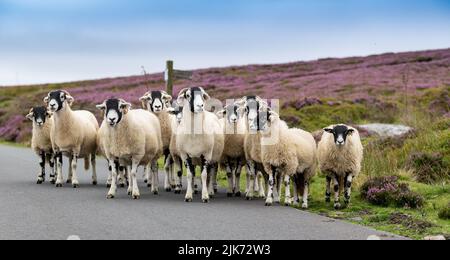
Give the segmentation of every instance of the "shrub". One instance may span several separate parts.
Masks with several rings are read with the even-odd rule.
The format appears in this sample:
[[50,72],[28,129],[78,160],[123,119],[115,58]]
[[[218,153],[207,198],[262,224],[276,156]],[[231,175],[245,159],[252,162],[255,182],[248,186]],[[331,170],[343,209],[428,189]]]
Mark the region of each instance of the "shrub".
[[434,184],[440,181],[449,177],[449,173],[447,168],[444,164],[444,156],[439,153],[415,153],[410,155],[408,159],[406,164],[406,168],[413,171],[414,176],[417,181],[422,183],[429,184]]
[[450,204],[448,204],[448,206],[443,209],[439,212],[439,218],[446,220],[450,220]]
[[363,199],[374,205],[383,206],[388,206],[393,205],[397,207],[418,208],[424,207],[425,200],[423,196],[417,193],[411,191],[408,184],[400,183],[398,181],[398,177],[394,176],[386,176],[384,177],[379,177],[371,179],[362,185],[361,190],[361,195]]

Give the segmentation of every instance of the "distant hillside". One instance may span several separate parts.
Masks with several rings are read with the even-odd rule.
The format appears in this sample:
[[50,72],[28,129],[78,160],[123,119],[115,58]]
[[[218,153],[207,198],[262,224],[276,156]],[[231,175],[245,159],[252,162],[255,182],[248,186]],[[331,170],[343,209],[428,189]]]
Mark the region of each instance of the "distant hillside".
[[[247,94],[255,94],[267,98],[278,98],[283,101],[290,102],[307,98],[330,98],[338,100],[356,100],[393,95],[397,93],[404,93],[406,89],[412,93],[416,91],[435,87],[450,86],[450,49],[440,50],[402,53],[397,54],[393,53],[363,57],[356,57],[340,59],[323,59],[315,61],[272,65],[253,65],[238,67],[214,68],[194,71],[194,81],[175,81],[175,92],[185,87],[196,85],[204,86],[207,91],[214,97],[223,100],[230,98],[238,98]],[[138,98],[148,90],[164,89],[164,83],[162,73],[143,76],[136,76],[59,84],[54,84],[0,88],[0,138],[6,139],[10,141],[24,141],[29,137],[29,131],[21,129],[26,127],[24,116],[30,107],[41,104],[43,98],[50,89],[67,89],[75,98],[75,107],[95,111],[95,105],[110,97],[120,97],[138,105]]]

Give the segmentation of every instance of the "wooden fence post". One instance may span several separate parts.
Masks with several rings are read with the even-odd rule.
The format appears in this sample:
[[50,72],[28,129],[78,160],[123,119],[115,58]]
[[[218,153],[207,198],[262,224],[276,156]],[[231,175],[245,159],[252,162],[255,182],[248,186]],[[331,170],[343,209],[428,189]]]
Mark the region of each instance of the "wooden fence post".
[[174,62],[172,61],[167,61],[166,68],[166,89],[168,94],[172,96],[173,96],[173,91],[174,71]]

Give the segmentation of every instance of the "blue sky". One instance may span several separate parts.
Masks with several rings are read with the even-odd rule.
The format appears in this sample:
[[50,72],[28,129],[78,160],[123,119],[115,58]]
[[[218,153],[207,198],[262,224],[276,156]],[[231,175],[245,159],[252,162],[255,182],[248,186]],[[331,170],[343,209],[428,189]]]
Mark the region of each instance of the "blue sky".
[[143,64],[150,73],[164,70],[165,59],[174,59],[177,67],[184,69],[206,68],[220,66],[286,62],[331,57],[341,57],[390,52],[445,48],[450,48],[450,1],[444,0],[138,0],[0,0],[0,85],[6,85],[59,82],[138,74]]

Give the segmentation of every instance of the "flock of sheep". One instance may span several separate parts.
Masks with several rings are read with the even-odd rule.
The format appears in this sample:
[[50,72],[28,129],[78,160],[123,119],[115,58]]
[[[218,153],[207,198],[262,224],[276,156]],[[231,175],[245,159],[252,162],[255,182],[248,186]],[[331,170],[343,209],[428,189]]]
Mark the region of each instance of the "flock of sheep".
[[[217,191],[217,175],[219,167],[227,173],[228,185],[227,195],[241,197],[240,177],[243,166],[247,168],[246,199],[251,200],[257,195],[266,198],[267,207],[280,201],[282,184],[285,185],[285,204],[308,208],[309,184],[318,167],[327,176],[326,201],[331,202],[331,182],[333,182],[335,209],[340,208],[340,192],[344,190],[345,204],[350,203],[352,180],[360,173],[363,156],[363,150],[358,131],[351,127],[341,124],[326,127],[318,145],[311,134],[300,129],[290,128],[264,100],[256,96],[246,96],[215,114],[207,111],[206,105],[210,97],[202,87],[182,89],[172,107],[172,97],[163,91],[147,92],[140,100],[144,109],[132,109],[131,104],[121,99],[109,99],[96,107],[103,112],[104,119],[100,127],[92,112],[71,110],[75,99],[66,91],[51,91],[44,100],[46,106],[32,108],[27,118],[33,121],[32,149],[39,155],[41,169],[36,183],[41,184],[45,181],[45,167],[47,162],[51,169],[50,182],[58,187],[63,185],[62,163],[65,155],[69,160],[68,182],[75,188],[79,187],[77,172],[77,159],[85,159],[85,171],[92,167],[92,184],[97,186],[96,157],[98,153],[105,157],[109,164],[108,192],[107,196],[110,200],[116,196],[117,187],[128,187],[128,194],[134,199],[140,199],[137,174],[139,165],[144,167],[145,181],[154,194],[158,194],[158,160],[163,156],[165,173],[164,189],[169,192],[173,190],[180,195],[182,191],[183,164],[187,171],[186,202],[191,202],[198,188],[195,182],[195,167],[201,168],[201,189],[202,201],[207,203]],[[291,194],[291,181],[293,185],[293,198]]]

